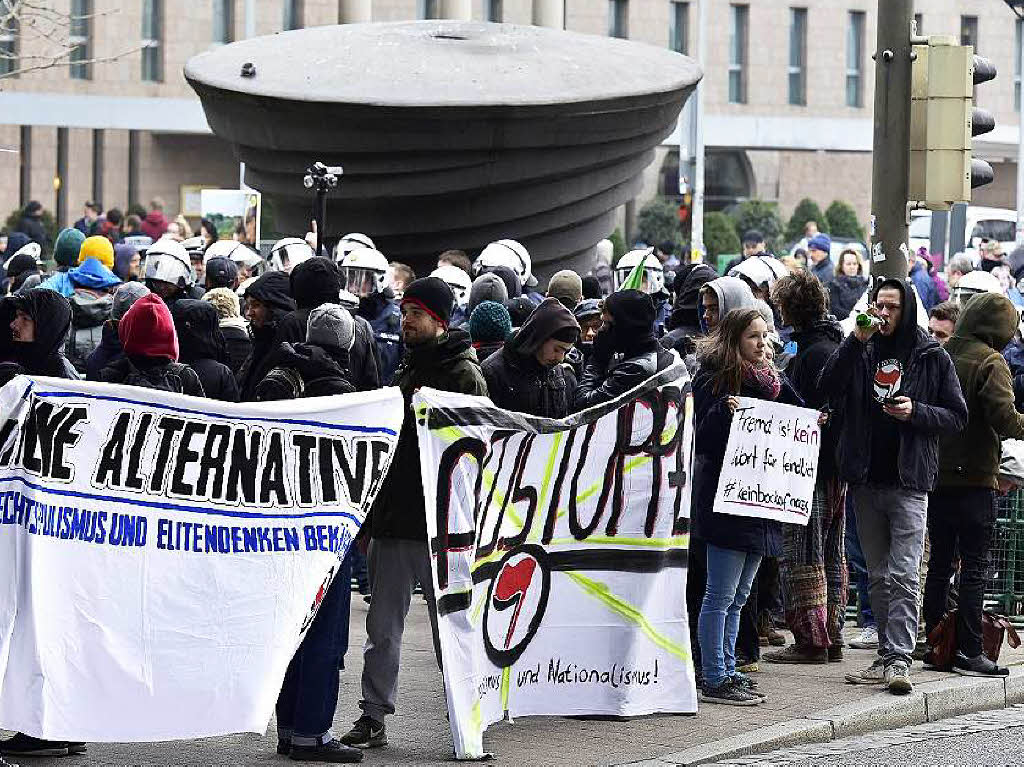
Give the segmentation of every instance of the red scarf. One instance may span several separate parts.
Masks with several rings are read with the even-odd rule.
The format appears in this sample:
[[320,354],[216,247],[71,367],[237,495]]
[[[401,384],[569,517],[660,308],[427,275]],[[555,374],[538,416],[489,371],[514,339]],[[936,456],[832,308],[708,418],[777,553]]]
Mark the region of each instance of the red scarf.
[[742,383],[757,393],[758,398],[770,400],[777,400],[781,390],[781,380],[773,364],[767,363],[757,366],[744,362],[742,366]]

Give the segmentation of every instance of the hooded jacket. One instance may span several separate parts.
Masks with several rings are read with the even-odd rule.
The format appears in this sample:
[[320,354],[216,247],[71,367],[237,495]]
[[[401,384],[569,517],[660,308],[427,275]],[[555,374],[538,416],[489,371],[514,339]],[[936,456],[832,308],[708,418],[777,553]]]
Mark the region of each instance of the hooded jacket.
[[285,342],[281,346],[276,354],[276,364],[256,388],[256,400],[265,401],[338,395],[357,391],[349,380],[348,361],[348,351],[337,347],[328,347],[307,343],[292,344]]
[[[718,315],[719,324],[728,311],[744,308],[753,308],[756,300],[749,286],[742,279],[735,277],[721,277],[706,283],[699,293],[699,295],[708,290],[713,291],[717,297],[719,310]],[[704,318],[702,299],[698,297],[698,316],[701,330],[705,335],[710,331]]]
[[973,296],[964,306],[953,335],[943,347],[951,358],[967,405],[968,415],[967,427],[961,434],[943,433],[940,438],[938,486],[970,486],[997,489],[1001,453],[1000,438],[1024,439],[1024,416],[1015,410],[1012,380],[1009,368],[1000,352],[1009,342],[1017,331],[1018,315],[1010,300],[1000,294],[987,293]]
[[900,327],[889,339],[876,332],[866,345],[853,334],[846,337],[831,356],[821,372],[819,387],[841,419],[836,455],[840,479],[855,484],[867,483],[871,469],[873,424],[885,414],[879,414],[881,397],[906,396],[913,401],[912,416],[908,422],[894,421],[896,466],[895,475],[899,486],[926,493],[934,488],[938,472],[938,439],[942,433],[958,434],[966,426],[968,413],[952,361],[942,347],[917,325],[916,299],[905,281],[888,279],[875,286],[872,301],[882,288],[895,287],[901,292],[903,309]]
[[[68,300],[53,291],[37,289],[0,299],[0,361],[17,363],[25,373],[69,379],[80,379],[79,375],[63,353],[63,348],[71,327],[72,312]],[[10,326],[18,309],[29,315],[35,323],[35,340],[30,343],[14,342]]]
[[701,319],[702,309],[700,295],[700,290],[707,284],[719,278],[717,272],[708,264],[694,264],[683,267],[676,279],[680,281],[676,300],[667,324],[669,330],[660,341],[665,348],[674,349],[684,358],[695,353],[696,347],[695,340],[704,335]]
[[69,335],[65,350],[66,356],[79,371],[86,372],[87,360],[100,345],[102,341],[104,323],[110,318],[113,304],[112,296],[108,293],[84,288],[75,289],[69,299],[72,309],[72,329]]
[[228,317],[220,320],[220,326],[225,342],[228,365],[237,378],[238,374],[252,350],[252,340],[250,336],[248,323],[242,317]]
[[208,398],[237,403],[239,395],[236,380],[226,362],[227,358],[225,342],[216,310],[209,302],[192,299],[179,299],[171,308],[179,346],[179,360],[189,365],[196,373]]
[[599,331],[576,391],[574,409],[578,411],[614,399],[674,363],[675,355],[663,348],[654,337],[655,307],[650,295],[634,290],[619,290],[605,299],[604,308],[613,318],[612,327]]
[[567,365],[559,364],[549,368],[541,366],[535,355],[545,342],[557,333],[573,333],[578,339],[580,329],[575,317],[558,299],[549,297],[545,299],[524,324],[500,349],[489,356],[481,365],[491,400],[496,405],[505,409],[537,416],[559,419],[570,414],[574,400],[575,376]]
[[[828,398],[818,385],[820,372],[843,339],[842,329],[833,317],[826,316],[807,328],[792,331],[790,339],[796,346],[796,351],[790,359],[786,369],[787,378],[804,401],[806,407],[821,410],[827,406]],[[817,476],[823,480],[834,478],[836,473],[835,454],[839,426],[836,417],[831,417],[823,428]]]
[[142,223],[140,228],[143,233],[154,241],[158,240],[166,231],[168,227],[168,222],[163,213],[156,210],[152,210],[147,214]]
[[467,333],[459,329],[452,329],[436,339],[407,349],[394,381],[402,392],[406,415],[403,421],[395,454],[370,515],[364,526],[374,538],[391,538],[426,541],[426,517],[415,415],[411,409],[411,398],[416,389],[426,387],[478,396],[487,396],[487,386]]
[[[238,371],[237,379],[241,401],[253,401],[256,387],[273,365],[273,355],[281,341],[281,326],[285,318],[295,310],[295,303],[289,292],[290,286],[288,273],[273,271],[262,275],[247,288],[246,297],[255,299],[267,306],[270,315],[268,320],[261,328],[251,327],[252,346],[249,355]],[[303,324],[301,338],[305,337],[305,325]]]
[[827,287],[830,300],[830,313],[841,321],[849,317],[857,303],[864,294],[868,287],[868,281],[864,276],[839,274]]

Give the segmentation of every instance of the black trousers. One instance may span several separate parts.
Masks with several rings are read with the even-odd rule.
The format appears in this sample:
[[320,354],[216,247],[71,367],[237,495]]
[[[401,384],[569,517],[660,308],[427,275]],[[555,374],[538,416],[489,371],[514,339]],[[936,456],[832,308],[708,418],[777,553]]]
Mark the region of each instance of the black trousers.
[[994,490],[982,488],[941,487],[929,495],[928,526],[931,549],[923,606],[926,629],[929,633],[941,620],[944,614],[957,551],[960,557],[960,580],[957,628],[959,649],[968,658],[974,657],[982,653],[982,613],[985,578],[996,515]]

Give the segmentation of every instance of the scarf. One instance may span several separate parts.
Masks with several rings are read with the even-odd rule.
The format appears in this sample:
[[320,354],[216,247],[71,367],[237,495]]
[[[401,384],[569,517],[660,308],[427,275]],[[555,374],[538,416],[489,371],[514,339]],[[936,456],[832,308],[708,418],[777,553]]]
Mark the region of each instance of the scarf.
[[742,384],[755,392],[759,398],[770,400],[777,400],[781,390],[781,382],[778,372],[770,362],[756,367],[748,363],[742,363]]

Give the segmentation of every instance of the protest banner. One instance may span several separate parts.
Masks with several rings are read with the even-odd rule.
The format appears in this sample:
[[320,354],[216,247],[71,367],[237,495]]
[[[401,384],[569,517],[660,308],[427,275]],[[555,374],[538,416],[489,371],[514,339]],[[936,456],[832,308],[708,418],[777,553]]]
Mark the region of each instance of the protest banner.
[[260,404],[233,404],[132,387],[19,376],[0,390],[0,727],[48,739],[90,741],[158,741],[266,730],[288,664],[327,589],[351,586],[331,582],[389,466],[404,412],[399,390]]
[[483,399],[422,388],[414,397],[449,718],[457,758],[482,757],[484,728],[506,716],[594,714],[630,716],[657,712],[696,712],[696,697],[685,601],[692,435],[692,400],[686,367],[678,363],[626,395],[560,421],[508,413]]
[[714,505],[714,512],[744,516],[762,517],[788,523],[807,525],[810,516],[820,449],[820,428],[818,424],[819,411],[753,398],[739,397],[739,406],[734,413]]

